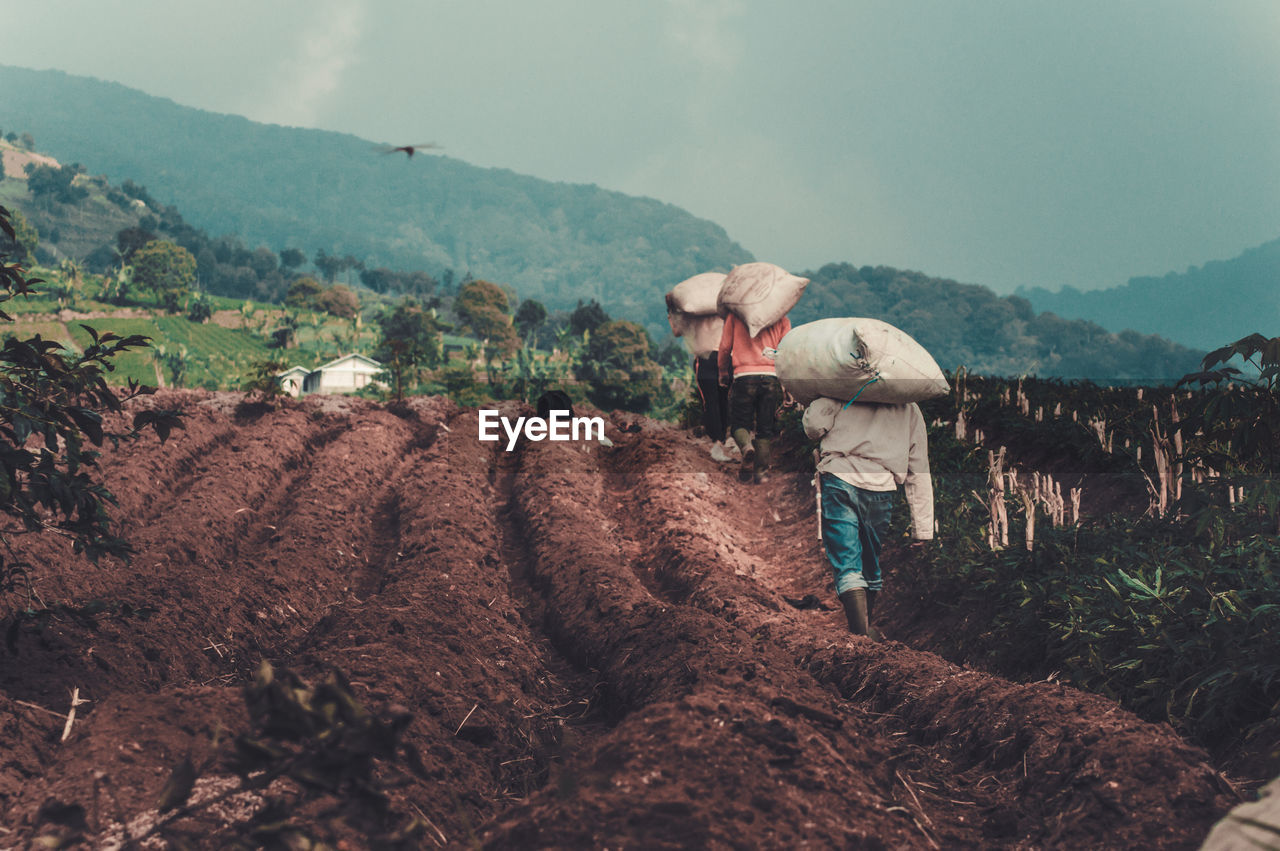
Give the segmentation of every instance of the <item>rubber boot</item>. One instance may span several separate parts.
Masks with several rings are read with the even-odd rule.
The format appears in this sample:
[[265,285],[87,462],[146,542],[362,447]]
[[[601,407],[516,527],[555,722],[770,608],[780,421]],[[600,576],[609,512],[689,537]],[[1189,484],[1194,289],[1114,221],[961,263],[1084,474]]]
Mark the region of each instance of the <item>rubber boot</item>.
[[867,589],[866,593],[868,622],[868,635],[874,641],[878,642],[883,640],[883,636],[875,626],[871,625],[873,620],[877,597],[880,592],[876,590]]
[[869,621],[867,607],[867,593],[865,588],[855,588],[839,594],[839,598],[844,608],[850,632],[857,635],[868,635]]
[[771,458],[771,445],[769,439],[758,438],[753,441],[753,447],[755,454],[755,461],[753,473],[753,480],[756,484],[765,483],[768,479],[767,471]]

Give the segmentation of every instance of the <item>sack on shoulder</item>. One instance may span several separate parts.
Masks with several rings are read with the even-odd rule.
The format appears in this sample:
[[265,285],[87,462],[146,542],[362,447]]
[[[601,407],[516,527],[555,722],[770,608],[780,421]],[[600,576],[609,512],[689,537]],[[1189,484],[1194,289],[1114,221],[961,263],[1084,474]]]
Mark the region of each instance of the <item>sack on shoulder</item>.
[[943,372],[931,355],[909,335],[888,323],[873,318],[829,318],[805,324],[792,329],[779,344],[774,367],[783,386],[797,401],[807,405],[820,396],[846,401],[898,404],[921,401],[946,394],[950,388]]

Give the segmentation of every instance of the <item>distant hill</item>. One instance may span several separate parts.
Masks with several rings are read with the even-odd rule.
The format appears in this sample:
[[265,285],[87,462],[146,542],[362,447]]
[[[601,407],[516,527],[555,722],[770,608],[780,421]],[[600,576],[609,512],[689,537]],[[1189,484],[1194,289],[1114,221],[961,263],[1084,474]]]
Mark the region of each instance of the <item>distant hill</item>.
[[191,108],[116,84],[62,73],[0,66],[0,129],[32,133],[39,149],[64,163],[77,162],[117,183],[129,179],[144,186],[160,202],[177,206],[188,222],[213,234],[235,233],[250,245],[354,256],[368,265],[441,274],[447,269],[514,286],[522,297],[536,297],[551,307],[572,307],[580,300],[596,299],[614,315],[640,319],[656,329],[663,325],[665,290],[693,274],[752,260],[720,227],[669,204],[584,185],[553,183],[501,169],[479,168],[445,155],[381,156],[372,142],[347,134],[268,125]]
[[887,321],[910,334],[928,350],[945,370],[965,366],[975,373],[1088,379],[1101,383],[1116,381],[1167,381],[1197,370],[1202,353],[1159,337],[1128,330],[1115,334],[1090,321],[1063,319],[1049,313],[1037,314],[1027,300],[1018,296],[1000,297],[987,288],[890,268],[833,264],[803,274],[812,280],[790,318],[797,324],[828,316],[869,316]]
[[1232,260],[1216,261],[1160,277],[1137,277],[1120,287],[1084,292],[1068,287],[1054,293],[1041,288],[1019,290],[1018,294],[1028,299],[1037,311],[1050,311],[1064,317],[1088,319],[1114,331],[1126,328],[1157,334],[1194,346],[1213,349],[1258,331],[1269,337],[1280,334],[1280,238],[1244,252]]
[[66,257],[82,261],[96,251],[101,255],[104,246],[115,246],[117,234],[123,229],[136,227],[148,210],[146,205],[129,198],[102,179],[79,174],[73,184],[82,189],[86,195],[69,203],[37,203],[29,194],[24,168],[28,165],[58,168],[63,165],[48,155],[22,150],[0,139],[0,159],[4,169],[0,184],[0,204],[23,212],[28,220],[39,231],[40,245],[36,259],[44,264],[55,265]]
[[[717,226],[670,205],[587,186],[552,183],[498,169],[481,169],[444,156],[382,156],[371,142],[350,135],[275,126],[188,108],[113,83],[0,66],[0,129],[33,134],[37,151],[109,176],[110,182],[81,175],[90,196],[70,204],[34,203],[17,177],[0,182],[0,200],[27,210],[40,227],[43,248],[56,258],[92,248],[109,257],[115,231],[152,221],[159,235],[189,246],[199,259],[202,279],[217,294],[277,300],[290,278],[269,251],[263,259],[249,247],[300,248],[307,254],[352,255],[368,266],[487,278],[557,309],[595,298],[615,317],[642,321],[658,340],[667,337],[663,295],[675,283],[698,272],[728,268],[753,258]],[[1018,297],[1000,298],[986,288],[884,267],[833,264],[805,274],[813,280],[791,318],[798,323],[826,316],[863,315],[883,318],[918,338],[947,369],[963,365],[986,374],[1029,374],[1105,381],[1174,379],[1197,368],[1200,352],[1131,329],[1113,334],[1097,324],[1034,312],[1045,307]],[[1203,322],[1206,310],[1198,304],[1187,312]],[[1129,311],[1135,328],[1142,311]],[[1206,347],[1226,341],[1218,335]]]

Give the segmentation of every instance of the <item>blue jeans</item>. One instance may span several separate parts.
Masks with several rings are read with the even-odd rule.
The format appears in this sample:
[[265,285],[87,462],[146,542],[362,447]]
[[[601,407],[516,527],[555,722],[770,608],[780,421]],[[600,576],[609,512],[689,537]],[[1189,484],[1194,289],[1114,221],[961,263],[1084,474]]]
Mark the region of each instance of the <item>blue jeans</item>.
[[823,472],[821,476],[822,534],[827,556],[832,566],[837,595],[859,587],[878,592],[883,584],[880,562],[880,552],[889,527],[894,491],[870,491],[850,485],[835,475]]

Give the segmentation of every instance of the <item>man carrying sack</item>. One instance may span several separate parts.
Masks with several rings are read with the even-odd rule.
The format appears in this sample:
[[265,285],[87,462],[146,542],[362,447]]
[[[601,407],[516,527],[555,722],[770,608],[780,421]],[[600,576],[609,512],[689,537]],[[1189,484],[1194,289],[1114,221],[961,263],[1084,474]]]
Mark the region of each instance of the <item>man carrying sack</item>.
[[718,312],[726,318],[718,349],[719,384],[729,388],[729,425],[731,435],[743,454],[739,477],[742,481],[760,483],[767,481],[772,436],[776,433],[776,413],[784,395],[773,364],[777,348],[791,328],[788,312],[795,306],[809,281],[770,263],[752,262],[734,267],[726,277],[717,297]]
[[837,595],[844,607],[851,632],[880,639],[870,623],[883,582],[880,557],[896,486],[904,484],[916,542],[931,540],[934,534],[933,491],[928,458],[927,431],[918,402],[948,393],[949,385],[937,363],[919,343],[893,325],[871,318],[827,318],[799,326],[784,340],[776,354],[776,368],[782,385],[802,404],[808,404],[802,423],[810,440],[821,440],[818,462],[823,543],[833,570]]
[[759,484],[767,481],[772,439],[776,432],[776,414],[783,395],[773,362],[773,355],[779,342],[791,328],[791,322],[786,316],[760,331],[756,337],[749,336],[747,325],[731,313],[726,317],[718,351],[719,380],[721,385],[729,388],[729,424],[731,436],[742,451],[742,460],[739,473],[740,481]]
[[834,575],[836,593],[844,608],[850,632],[880,640],[879,632],[871,624],[876,601],[883,584],[880,555],[889,524],[896,485],[903,484],[912,520],[913,538],[919,542],[932,539],[934,527],[932,482],[929,468],[926,426],[918,404],[845,403],[821,396],[806,409],[802,422],[808,438],[821,441],[818,467],[821,495],[822,540]]
[[730,450],[736,452],[736,447],[728,435],[728,390],[719,384],[717,348],[722,335],[724,320],[718,310],[718,295],[727,276],[722,273],[709,272],[699,274],[681,282],[666,295],[668,318],[673,335],[681,338],[694,357],[693,366],[695,381],[702,407],[702,425],[712,443],[710,454],[713,459],[722,462],[731,462]]

